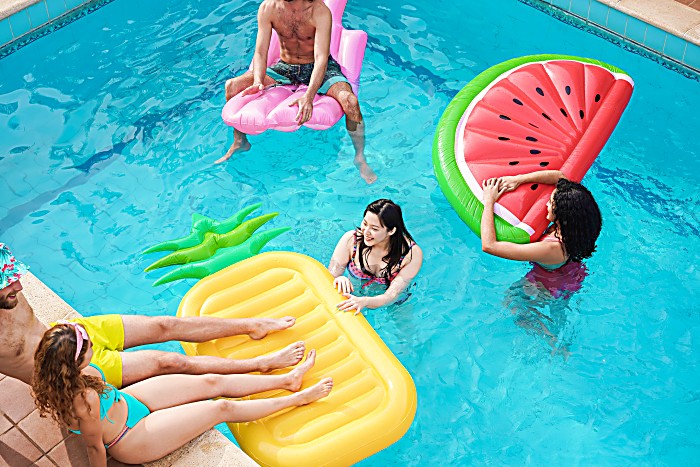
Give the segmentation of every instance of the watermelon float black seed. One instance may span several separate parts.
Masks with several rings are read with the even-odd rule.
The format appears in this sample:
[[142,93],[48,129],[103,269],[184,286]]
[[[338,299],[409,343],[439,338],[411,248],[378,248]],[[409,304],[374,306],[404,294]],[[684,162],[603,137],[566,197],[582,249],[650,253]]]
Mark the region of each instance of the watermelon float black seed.
[[560,108],[560,110],[564,117],[567,117],[568,116],[566,112],[563,108]]
[[518,105],[523,106],[524,104],[519,99],[515,98],[514,97],[513,102],[516,103]]
[[540,128],[536,125],[531,123],[528,124],[535,128],[539,128],[538,129]]
[[501,137],[503,136],[497,138],[502,141],[507,141],[511,139],[507,137]]
[[498,117],[504,120],[511,120],[510,118],[504,115],[501,115]]
[[570,95],[571,93],[571,87],[567,85],[565,88],[565,91],[567,95]]
[[548,120],[550,120],[551,122],[551,118],[545,113],[542,113],[542,116]]
[[530,187],[532,191],[536,190],[538,188],[538,184],[534,184]]
[[584,117],[584,111],[582,110],[580,110],[579,113],[581,119],[585,118]]
[[510,164],[509,165],[513,166],[519,164],[519,161],[512,161],[508,163]]
[[528,137],[527,135],[526,140],[534,142],[537,142],[538,140],[536,138],[529,136]]
[[537,155],[535,154],[540,154],[541,152],[540,150],[532,149],[530,150],[530,154]]
[[549,162],[543,161],[545,162],[541,162],[538,164],[542,167],[545,167],[549,165]]
[[599,102],[601,97],[600,94],[596,94],[595,98],[595,102]]
[[544,93],[542,89],[538,87],[537,86],[536,91],[540,96],[544,96]]

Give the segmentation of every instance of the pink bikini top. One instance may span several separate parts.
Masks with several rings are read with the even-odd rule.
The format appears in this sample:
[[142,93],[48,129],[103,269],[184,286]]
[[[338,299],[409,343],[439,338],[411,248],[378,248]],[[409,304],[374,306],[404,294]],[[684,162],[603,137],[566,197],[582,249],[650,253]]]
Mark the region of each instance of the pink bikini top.
[[[357,238],[354,238],[353,251],[347,266],[348,271],[356,278],[368,281],[361,286],[363,288],[373,283],[385,285],[388,283],[385,277],[378,277],[370,273],[367,273],[355,264],[354,258],[355,258],[357,250]],[[399,274],[405,255],[401,255],[399,262],[399,269],[394,273],[389,276],[389,280],[392,281]],[[415,244],[414,242],[409,245],[409,252]]]

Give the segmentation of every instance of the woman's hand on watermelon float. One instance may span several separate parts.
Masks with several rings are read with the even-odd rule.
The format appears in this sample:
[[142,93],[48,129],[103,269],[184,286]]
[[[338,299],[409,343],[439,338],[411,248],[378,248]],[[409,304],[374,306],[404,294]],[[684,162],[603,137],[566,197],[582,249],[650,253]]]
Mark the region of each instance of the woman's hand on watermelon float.
[[493,205],[500,197],[504,193],[508,191],[505,186],[502,186],[500,178],[493,178],[485,180],[482,184],[483,192],[483,201],[484,205]]
[[523,183],[519,176],[503,176],[499,178],[499,188],[504,189],[504,193],[507,192],[513,191],[519,187]]

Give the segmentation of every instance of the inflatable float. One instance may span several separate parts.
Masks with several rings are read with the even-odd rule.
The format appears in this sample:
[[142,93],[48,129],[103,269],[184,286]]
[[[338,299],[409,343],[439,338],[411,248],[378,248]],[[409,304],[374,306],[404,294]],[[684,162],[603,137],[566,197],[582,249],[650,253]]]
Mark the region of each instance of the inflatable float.
[[243,222],[245,217],[260,207],[259,203],[243,209],[225,221],[219,222],[205,216],[193,214],[191,233],[186,237],[161,243],[145,250],[144,254],[155,252],[177,250],[156,261],[145,269],[145,273],[162,267],[185,264],[169,272],[154,282],[153,287],[177,280],[188,278],[201,279],[237,262],[251,257],[259,253],[268,242],[290,229],[289,227],[278,228],[263,232],[255,233],[257,229],[278,215],[278,213],[266,214]]
[[[246,134],[257,135],[269,129],[288,132],[295,131],[301,128],[296,121],[298,107],[289,105],[304,94],[307,86],[283,85],[273,87],[249,96],[236,95],[227,102],[222,111],[222,117],[225,123]],[[345,29],[342,25],[342,16],[348,0],[326,0],[326,4],[331,11],[332,17],[332,26],[330,50],[333,58],[340,64],[341,70],[350,83],[356,96],[359,89],[359,78],[367,41],[367,34],[363,31]],[[311,118],[304,125],[312,129],[325,130],[336,124],[344,114],[340,105],[333,97],[317,94],[313,102],[313,112]],[[267,59],[267,68],[280,60],[280,45],[277,33],[273,29]],[[249,69],[252,70],[252,62]]]
[[[450,203],[470,229],[480,236],[480,220],[483,209],[481,183],[488,178],[527,173],[540,170],[559,170],[570,180],[580,182],[611,135],[630,99],[634,84],[630,76],[620,69],[596,60],[562,55],[537,55],[513,59],[494,66],[481,73],[459,92],[447,107],[438,124],[433,147],[433,164],[440,187]],[[526,243],[538,241],[548,224],[546,204],[555,188],[550,185],[527,184],[503,195],[495,205],[497,239],[504,241]]]
[[[179,317],[210,316],[233,318],[295,316],[296,324],[288,330],[273,333],[261,340],[253,340],[246,336],[236,336],[203,343],[181,343],[188,355],[205,355],[239,359],[250,358],[278,350],[298,340],[305,341],[307,350],[317,349],[316,365],[304,378],[304,388],[327,376],[334,377],[334,388],[328,397],[308,405],[281,412],[254,422],[229,425],[241,448],[256,462],[265,466],[338,466],[354,464],[399,440],[409,428],[415,415],[417,398],[415,386],[409,374],[376,333],[363,316],[337,310],[336,304],[344,299],[332,286],[333,279],[324,266],[308,256],[287,252],[267,252],[233,265],[198,282],[182,299],[178,311]],[[249,396],[253,398],[264,398],[284,395],[285,391],[280,390]]]

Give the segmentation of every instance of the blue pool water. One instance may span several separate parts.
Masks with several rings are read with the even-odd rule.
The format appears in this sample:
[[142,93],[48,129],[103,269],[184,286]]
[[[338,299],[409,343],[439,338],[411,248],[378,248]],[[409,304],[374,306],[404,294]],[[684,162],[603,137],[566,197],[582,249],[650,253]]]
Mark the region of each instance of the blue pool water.
[[[363,184],[352,163],[352,146],[342,123],[325,132],[269,133],[251,138],[253,150],[217,167],[212,164],[230,144],[231,134],[219,118],[225,79],[247,69],[253,45],[257,2],[236,0],[219,4],[200,0],[157,2],[118,1],[0,60],[0,241],[8,243],[33,272],[82,314],[117,313],[173,314],[192,281],[156,288],[149,286],[159,274],[142,272],[153,259],[139,254],[146,246],[187,233],[192,211],[222,219],[246,205],[262,201],[264,211],[282,213],[269,225],[293,227],[267,248],[302,252],[326,263],[340,235],[360,222],[363,207],[374,198],[389,197],[403,206],[408,228],[425,251],[425,262],[412,296],[404,305],[368,312],[369,321],[414,377],[420,398],[414,425],[398,443],[364,461],[364,465],[511,464],[617,465],[634,463],[676,465],[696,462],[700,451],[697,434],[700,423],[700,352],[698,200],[700,85],[653,62],[555,20],[515,0],[350,2],[344,24],[368,31],[370,36],[362,77],[360,98],[367,124],[367,157],[380,179],[373,187]],[[582,291],[568,299],[552,300],[529,296],[521,281],[529,266],[483,255],[477,237],[459,220],[437,186],[431,163],[432,134],[441,113],[458,90],[483,69],[512,57],[535,53],[562,53],[598,58],[626,70],[637,82],[634,96],[619,126],[584,181],[599,201],[605,224]],[[180,349],[175,342],[158,348]],[[543,323],[555,339],[543,335]]]

